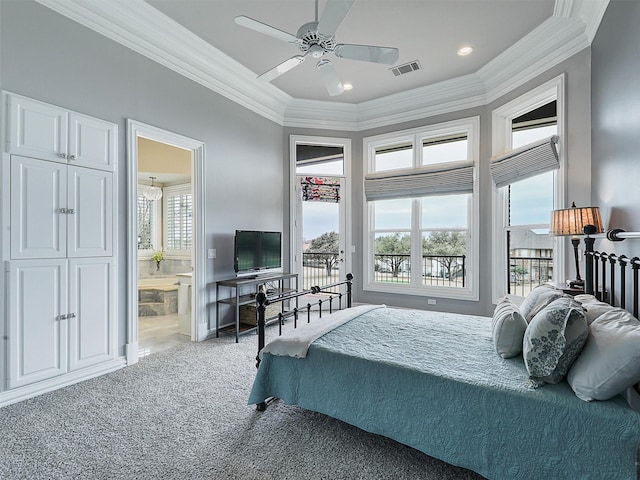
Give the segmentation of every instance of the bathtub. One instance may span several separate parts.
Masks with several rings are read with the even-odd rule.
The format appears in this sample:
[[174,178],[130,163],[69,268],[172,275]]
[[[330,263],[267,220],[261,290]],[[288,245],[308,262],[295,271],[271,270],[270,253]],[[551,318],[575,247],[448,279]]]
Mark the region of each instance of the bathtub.
[[138,278],[138,288],[152,287],[157,286],[164,286],[169,287],[174,285],[178,283],[179,279],[176,275],[153,275],[155,276],[143,277]]
[[156,276],[138,278],[138,317],[148,317],[170,315],[178,313],[178,286],[179,280],[177,276],[173,275],[154,275]]
[[191,336],[191,272],[182,274],[168,275],[157,275],[138,278],[138,317],[148,317],[177,314],[179,329],[180,334]]

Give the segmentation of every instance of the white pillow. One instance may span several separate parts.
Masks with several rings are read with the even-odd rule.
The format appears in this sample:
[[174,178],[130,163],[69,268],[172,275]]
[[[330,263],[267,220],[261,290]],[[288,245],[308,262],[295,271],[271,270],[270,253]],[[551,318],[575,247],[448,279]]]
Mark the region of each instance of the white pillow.
[[610,399],[636,383],[640,382],[640,322],[628,312],[621,309],[616,308],[602,314],[589,327],[589,338],[582,352],[569,371],[566,379],[577,396],[585,401]]
[[588,338],[588,329],[582,308],[579,304],[569,297],[563,297],[553,301],[536,314],[526,329],[523,342],[523,356],[530,379],[538,385],[544,382],[554,384],[559,383],[566,375],[570,367],[579,354]]
[[510,358],[519,355],[522,351],[522,344],[525,331],[527,327],[527,322],[521,314],[518,308],[509,298],[505,297],[499,301],[494,311],[492,319],[492,334],[497,353],[504,358]]
[[583,304],[594,301],[598,301],[598,300],[594,295],[590,294],[579,294],[574,296],[574,299],[579,303]]
[[536,287],[529,293],[521,304],[519,308],[527,323],[530,323],[534,316],[541,310],[555,300],[563,296],[563,292],[547,285],[542,284]]
[[574,299],[580,303],[585,311],[586,315],[587,322],[589,325],[597,318],[604,313],[616,308],[607,303],[600,301],[592,295],[586,294],[574,296]]

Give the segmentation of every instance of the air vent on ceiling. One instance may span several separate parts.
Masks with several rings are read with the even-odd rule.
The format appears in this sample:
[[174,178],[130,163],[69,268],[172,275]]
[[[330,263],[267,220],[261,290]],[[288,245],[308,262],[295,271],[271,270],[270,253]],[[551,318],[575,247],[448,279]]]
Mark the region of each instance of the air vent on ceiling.
[[395,76],[399,76],[405,74],[421,69],[420,63],[416,60],[402,65],[392,67],[391,70]]

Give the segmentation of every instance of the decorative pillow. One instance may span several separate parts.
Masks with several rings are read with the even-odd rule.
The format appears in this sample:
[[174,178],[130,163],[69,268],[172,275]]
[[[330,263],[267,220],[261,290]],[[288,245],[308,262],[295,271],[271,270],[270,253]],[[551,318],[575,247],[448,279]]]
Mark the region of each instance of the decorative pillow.
[[527,296],[519,307],[522,314],[528,323],[530,323],[534,316],[541,310],[555,300],[563,296],[563,292],[547,285],[540,285],[532,290]]
[[595,320],[605,313],[606,313],[616,309],[607,303],[596,300],[583,305],[583,309],[585,310],[586,320],[589,325]]
[[523,345],[523,356],[529,375],[535,386],[539,385],[543,382],[555,384],[563,379],[574,361],[579,354],[588,338],[588,328],[583,310],[578,303],[569,297],[563,297],[553,301],[537,313],[528,326],[524,336]]
[[504,358],[510,358],[519,355],[522,351],[522,346],[524,334],[527,327],[527,322],[521,314],[519,308],[509,298],[505,297],[499,301],[494,311],[492,322],[492,334],[497,353]]
[[598,300],[594,295],[590,294],[578,294],[573,297],[578,303],[583,304],[588,303],[594,301],[598,301]]
[[615,396],[636,383],[640,382],[640,322],[628,312],[618,308],[613,308],[593,321],[589,328],[589,338],[582,352],[569,371],[567,380],[571,387],[579,398],[586,401],[597,400],[607,400]]

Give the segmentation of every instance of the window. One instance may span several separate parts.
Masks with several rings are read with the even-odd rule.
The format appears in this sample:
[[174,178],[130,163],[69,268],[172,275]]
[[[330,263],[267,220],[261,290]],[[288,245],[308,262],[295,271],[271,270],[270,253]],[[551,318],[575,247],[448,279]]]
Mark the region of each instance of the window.
[[[508,248],[506,252],[510,275],[507,285],[507,293],[518,296],[526,296],[534,287],[547,282],[553,279],[553,240],[549,235],[550,213],[554,207],[555,171],[549,171],[512,183],[504,188],[508,190],[504,195],[507,205],[508,216],[505,230]],[[533,110],[550,117],[540,118],[538,124],[532,122],[526,129],[518,129],[518,118],[512,121],[512,145],[516,148],[557,134],[555,102],[551,102],[540,109]]]
[[[157,233],[158,225],[158,211],[156,203],[139,194],[137,198],[137,219],[138,237],[137,239],[138,253],[142,255],[151,254],[154,249],[159,247],[157,240],[159,238]],[[144,185],[138,185],[138,191],[143,191]]]
[[[496,188],[494,194],[494,272],[493,301],[506,294],[524,297],[536,286],[552,280],[560,262],[557,257],[554,238],[549,235],[550,213],[558,203],[563,183],[562,157],[560,146],[550,142],[552,149],[557,149],[558,159],[553,170],[550,164],[536,166],[539,171],[530,171],[521,179],[516,173],[509,182]],[[494,142],[493,149],[495,153],[514,151],[533,142],[546,141],[555,135],[562,136],[562,95],[563,77],[554,80],[494,111],[493,118]]]
[[475,199],[475,160],[478,156],[478,118],[472,118],[388,135],[365,138],[364,144],[369,166],[365,179],[365,194],[368,212],[365,239],[368,279],[366,290],[472,299],[477,298],[477,239],[472,240],[471,232],[475,230],[477,215],[477,203]]
[[187,256],[191,256],[192,240],[193,216],[193,203],[190,185],[166,186],[164,190],[165,239],[165,249],[169,255]]

